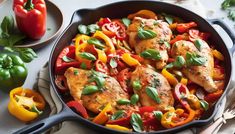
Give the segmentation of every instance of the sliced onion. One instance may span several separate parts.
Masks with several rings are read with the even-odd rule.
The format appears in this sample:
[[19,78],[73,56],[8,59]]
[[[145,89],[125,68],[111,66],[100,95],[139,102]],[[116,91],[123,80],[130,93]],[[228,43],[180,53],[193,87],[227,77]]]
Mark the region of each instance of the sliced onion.
[[64,75],[56,75],[55,82],[56,86],[58,87],[61,92],[65,92],[68,91],[68,87],[66,79]]
[[205,94],[205,93],[201,88],[197,88],[199,89],[196,89],[196,95],[200,100],[204,100]]

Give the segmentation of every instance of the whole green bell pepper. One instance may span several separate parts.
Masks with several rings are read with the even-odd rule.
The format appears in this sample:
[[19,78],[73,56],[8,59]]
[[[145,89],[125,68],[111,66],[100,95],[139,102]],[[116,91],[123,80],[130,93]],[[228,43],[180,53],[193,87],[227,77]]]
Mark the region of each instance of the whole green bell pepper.
[[12,54],[0,53],[0,90],[8,91],[16,87],[22,86],[24,83],[27,76],[28,72],[26,68],[24,63],[19,56]]

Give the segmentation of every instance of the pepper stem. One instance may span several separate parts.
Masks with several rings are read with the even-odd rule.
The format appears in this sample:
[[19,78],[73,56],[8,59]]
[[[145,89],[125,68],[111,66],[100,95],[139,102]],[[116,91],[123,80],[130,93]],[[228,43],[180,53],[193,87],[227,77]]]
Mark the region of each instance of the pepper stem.
[[27,0],[26,4],[25,4],[24,8],[29,11],[30,9],[31,11],[34,7],[34,3],[33,5],[32,0]]

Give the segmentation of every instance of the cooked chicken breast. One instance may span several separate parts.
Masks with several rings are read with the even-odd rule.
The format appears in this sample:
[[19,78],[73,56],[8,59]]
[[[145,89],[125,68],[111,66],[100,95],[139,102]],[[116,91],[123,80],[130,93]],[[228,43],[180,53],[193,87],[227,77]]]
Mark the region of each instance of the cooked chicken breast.
[[[140,98],[140,102],[142,105],[143,106],[155,106],[156,108],[156,110],[163,110],[168,106],[173,106],[174,102],[174,99],[171,90],[171,88],[168,82],[165,77],[164,77],[160,74],[150,68],[148,68],[144,66],[138,66],[132,74],[131,79],[131,83],[133,83],[135,81],[140,81],[141,85],[142,85],[141,89],[137,90],[134,90],[134,92],[138,94]],[[146,92],[146,87],[148,87],[149,86],[155,88],[157,92],[160,99],[160,103],[158,103],[149,96]]]
[[[157,50],[160,54],[161,56],[161,60],[157,61],[156,62],[156,67],[157,69],[161,69],[165,66],[168,59],[167,48],[164,44],[165,41],[168,42],[170,41],[172,34],[172,33],[167,23],[160,20],[148,19],[141,18],[139,17],[135,17],[133,20],[131,25],[129,26],[127,31],[129,36],[129,41],[130,45],[134,48],[137,54],[139,54],[144,51],[148,49],[153,49]],[[144,26],[145,31],[147,29],[151,30],[155,32],[157,36],[151,39],[142,39],[138,38],[138,29],[142,26]]]
[[[66,70],[65,75],[67,79],[68,86],[70,90],[70,94],[72,95],[74,99],[79,101],[81,100],[85,108],[95,113],[99,113],[102,108],[110,102],[112,106],[114,111],[117,109],[128,109],[128,106],[121,106],[117,105],[116,101],[120,99],[128,99],[128,94],[123,91],[123,90],[117,81],[117,80],[109,76],[105,77],[105,81],[103,89],[103,91],[99,91],[92,94],[86,95],[82,95],[82,92],[85,86],[91,84],[89,81],[92,72],[90,71],[71,67]],[[78,73],[73,73],[76,72]]]
[[177,41],[172,47],[171,53],[173,57],[179,56],[180,55],[184,57],[185,59],[187,51],[188,52],[195,53],[201,56],[206,58],[206,61],[204,65],[198,66],[192,66],[183,68],[183,72],[190,80],[203,87],[208,92],[213,92],[217,90],[218,90],[214,82],[212,77],[213,75],[214,61],[212,53],[210,48],[206,42],[202,40],[202,45],[200,51],[196,48],[194,44],[188,41],[180,40],[182,41]]

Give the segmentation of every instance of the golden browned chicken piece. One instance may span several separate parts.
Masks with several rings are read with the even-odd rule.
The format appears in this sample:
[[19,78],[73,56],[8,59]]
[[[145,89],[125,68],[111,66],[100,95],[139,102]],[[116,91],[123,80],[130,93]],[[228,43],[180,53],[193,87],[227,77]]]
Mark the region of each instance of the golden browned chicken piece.
[[[165,108],[169,106],[173,106],[174,102],[174,99],[171,90],[171,88],[168,82],[165,77],[164,77],[160,74],[152,69],[144,66],[137,66],[134,72],[132,73],[131,78],[131,83],[138,81],[141,83],[141,89],[138,90],[134,89],[134,92],[138,94],[140,98],[140,102],[142,106],[155,106],[156,108],[156,110],[165,110]],[[159,103],[153,99],[146,93],[147,87],[153,87],[157,92],[160,99],[160,103]]]
[[[165,66],[168,59],[167,48],[164,44],[164,42],[169,42],[171,38],[172,34],[168,24],[167,23],[160,20],[150,19],[146,19],[138,17],[135,17],[132,22],[132,23],[128,28],[127,32],[129,36],[129,41],[130,45],[134,48],[137,54],[139,54],[144,51],[148,49],[153,49],[157,50],[160,54],[161,55],[161,59],[157,61],[156,62],[156,67],[157,69],[161,69]],[[140,39],[138,36],[138,30],[140,27],[144,27],[145,30],[151,30],[156,33],[156,37],[155,37],[151,39]]]
[[85,108],[95,113],[99,113],[102,108],[110,102],[112,106],[114,111],[117,109],[127,109],[128,107],[117,105],[116,101],[120,99],[128,99],[128,94],[123,91],[123,90],[117,81],[113,78],[109,76],[105,77],[105,82],[103,87],[103,91],[99,91],[88,95],[81,94],[83,90],[86,85],[90,85],[89,81],[93,71],[89,71],[81,69],[71,67],[66,70],[65,75],[67,79],[68,86],[70,90],[70,93],[76,101],[81,101]]
[[177,41],[172,47],[171,53],[173,58],[180,55],[186,58],[186,52],[193,53],[200,55],[200,56],[205,58],[206,60],[204,65],[196,66],[190,66],[184,67],[182,71],[183,71],[184,75],[186,75],[190,80],[203,87],[208,92],[213,92],[217,90],[217,88],[214,82],[212,77],[213,75],[214,61],[213,56],[211,52],[210,48],[206,42],[202,40],[202,45],[200,51],[199,51],[193,43],[188,41],[180,40],[182,41]]

